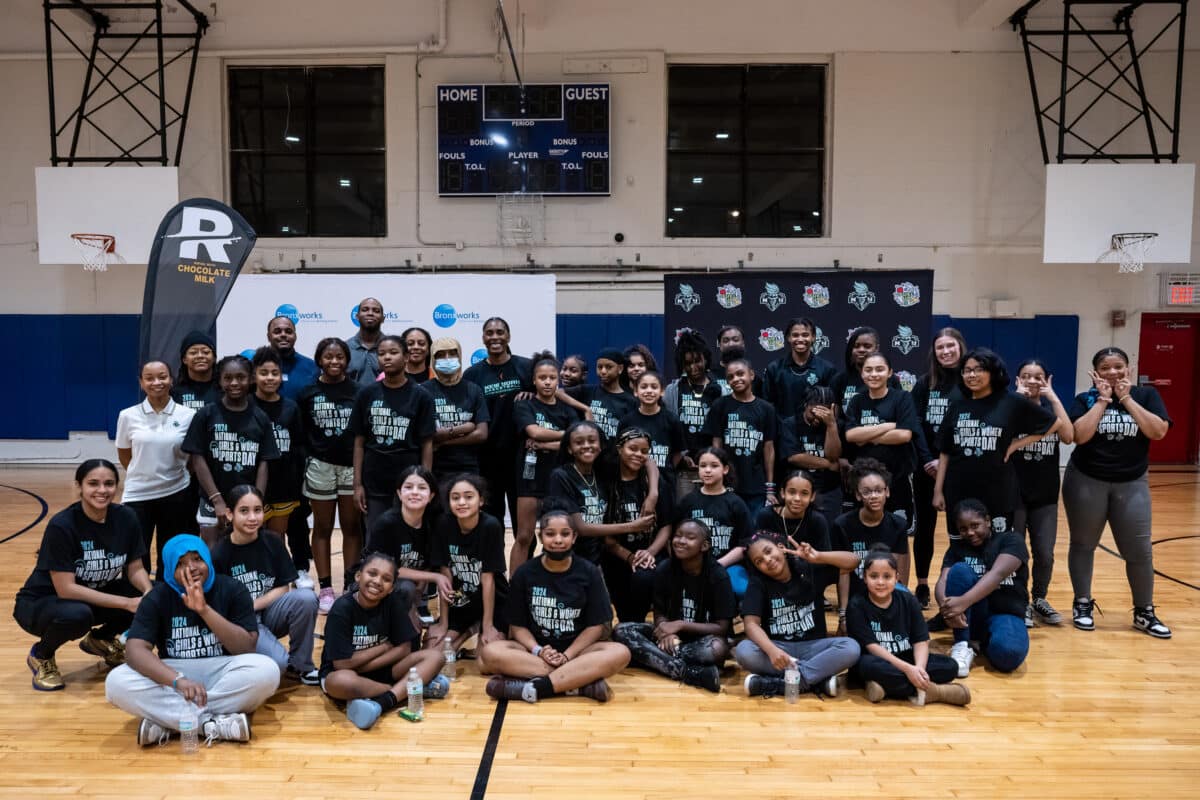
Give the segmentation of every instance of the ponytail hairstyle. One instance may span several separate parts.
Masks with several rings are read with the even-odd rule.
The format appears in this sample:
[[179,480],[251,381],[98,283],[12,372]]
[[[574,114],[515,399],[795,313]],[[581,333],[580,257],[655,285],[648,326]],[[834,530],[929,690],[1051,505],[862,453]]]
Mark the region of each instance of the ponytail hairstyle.
[[965,513],[974,513],[979,515],[985,520],[990,521],[991,516],[987,508],[983,502],[975,498],[967,498],[958,502],[954,507],[952,511],[952,521],[953,529],[957,529],[958,518]]
[[891,550],[887,545],[877,542],[870,545],[867,553],[862,560],[862,568],[865,574],[866,570],[870,568],[873,563],[880,560],[884,561],[891,567],[893,571],[898,572],[898,562],[895,556]]
[[[789,545],[784,536],[775,532],[759,528],[749,535],[743,544],[747,551],[745,560],[749,569],[762,574],[754,565],[752,560],[749,556],[749,550],[756,542],[767,541],[784,551]],[[796,569],[797,557],[784,553],[787,563],[794,579],[802,582],[809,581],[804,570]]]
[[217,387],[220,388],[220,379],[226,369],[233,367],[243,369],[247,374],[248,379],[252,382],[254,371],[252,362],[247,358],[240,354],[226,356],[220,359],[214,368],[214,375]]
[[[511,328],[508,322],[500,316],[493,316],[485,320],[480,328],[485,329],[494,322],[503,325],[506,333],[508,333],[511,340]],[[510,356],[512,352],[510,346],[506,344],[505,349]]]
[[1101,361],[1106,357],[1115,356],[1121,358],[1127,366],[1130,361],[1127,353],[1121,348],[1114,346],[1108,346],[1096,352],[1092,359],[1092,365],[1093,369],[1098,368]]
[[258,498],[260,502],[265,502],[264,495],[255,485],[249,484],[239,484],[231,489],[227,494],[227,506],[230,510],[234,509],[239,501],[247,495],[252,495]]
[[[709,549],[702,554],[699,578],[699,596],[695,598],[695,606],[697,617],[707,611],[709,576],[718,563],[711,546],[711,531],[706,524],[696,519],[683,519],[675,525],[675,532],[691,525],[700,531],[705,541],[709,542]],[[675,556],[673,547],[668,546],[669,554],[669,590],[667,616],[669,620],[682,620],[682,597],[686,579],[682,561]]]
[[578,538],[578,533],[570,517],[575,510],[571,504],[563,497],[551,495],[545,498],[542,504],[542,512],[538,520],[537,528],[540,531],[551,518],[560,517],[565,519]]
[[560,365],[555,356],[552,352],[546,350],[533,353],[531,358],[532,364],[531,369],[531,373],[535,372],[540,367],[544,365],[551,365],[556,371],[560,371]]
[[100,468],[110,471],[119,484],[120,477],[117,468],[111,461],[101,458],[92,458],[84,461],[76,468],[74,475],[74,482],[77,484],[82,484],[82,482],[91,471]]
[[864,478],[871,475],[879,476],[890,489],[893,476],[884,464],[876,459],[868,457],[859,457],[853,463],[849,475],[850,485],[856,493],[860,482]]

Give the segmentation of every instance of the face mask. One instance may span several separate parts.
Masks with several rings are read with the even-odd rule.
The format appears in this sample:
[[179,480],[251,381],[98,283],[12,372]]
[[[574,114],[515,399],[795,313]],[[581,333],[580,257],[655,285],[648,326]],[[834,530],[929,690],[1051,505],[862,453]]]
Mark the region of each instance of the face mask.
[[446,375],[451,375],[458,371],[460,367],[460,360],[457,358],[443,358],[435,360],[434,368],[438,373]]
[[543,552],[544,556],[552,561],[563,561],[571,557],[573,552],[572,548],[567,550],[559,552],[548,551],[544,550]]

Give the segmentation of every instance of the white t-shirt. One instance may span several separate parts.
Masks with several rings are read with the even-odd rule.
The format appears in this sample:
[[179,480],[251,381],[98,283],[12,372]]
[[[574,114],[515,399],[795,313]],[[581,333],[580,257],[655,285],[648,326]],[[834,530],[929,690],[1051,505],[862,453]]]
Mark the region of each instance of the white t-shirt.
[[147,399],[140,404],[124,409],[119,413],[116,435],[116,447],[132,450],[132,458],[127,470],[122,503],[150,500],[168,496],[188,486],[190,479],[187,469],[188,455],[182,451],[181,445],[196,411],[170,400],[162,412],[155,412]]

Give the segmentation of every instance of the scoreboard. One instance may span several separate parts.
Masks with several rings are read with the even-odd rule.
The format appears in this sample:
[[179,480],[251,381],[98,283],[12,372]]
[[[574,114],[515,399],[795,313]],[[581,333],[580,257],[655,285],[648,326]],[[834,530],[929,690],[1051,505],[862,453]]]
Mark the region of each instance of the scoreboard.
[[437,90],[438,192],[440,196],[481,196],[514,193],[561,195],[610,195],[609,120],[609,84],[595,83],[564,84],[494,84],[438,85]]

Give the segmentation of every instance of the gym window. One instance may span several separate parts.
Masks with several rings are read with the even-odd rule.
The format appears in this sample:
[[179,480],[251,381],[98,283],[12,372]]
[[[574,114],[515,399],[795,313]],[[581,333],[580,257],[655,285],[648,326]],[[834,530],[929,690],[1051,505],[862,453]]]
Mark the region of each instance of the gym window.
[[824,186],[826,65],[760,65],[719,66],[676,65],[669,67],[668,92],[667,194],[665,228],[667,237],[821,237],[825,230]]
[[231,203],[262,237],[324,236],[386,236],[384,67],[233,67],[228,74]]

